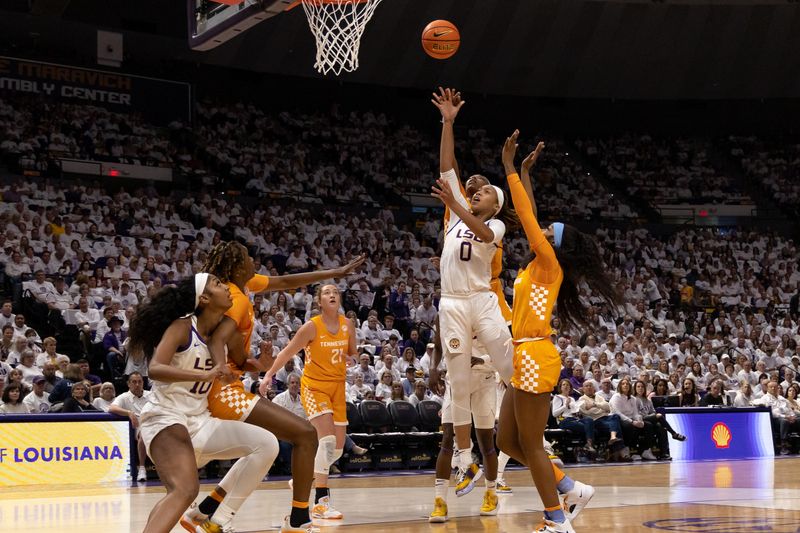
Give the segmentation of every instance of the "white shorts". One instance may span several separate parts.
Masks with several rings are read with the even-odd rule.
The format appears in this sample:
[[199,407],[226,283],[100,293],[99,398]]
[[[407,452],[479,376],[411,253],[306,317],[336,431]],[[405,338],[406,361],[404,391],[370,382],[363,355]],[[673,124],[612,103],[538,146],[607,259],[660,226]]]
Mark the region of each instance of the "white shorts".
[[194,416],[188,416],[180,412],[164,410],[157,407],[154,407],[141,414],[140,432],[146,447],[148,456],[152,457],[150,453],[150,446],[154,438],[163,430],[174,425],[180,425],[186,427],[191,439],[194,450],[198,468],[210,460],[203,457],[203,451],[209,439],[215,432],[220,430],[223,420],[212,417],[208,411],[200,415]]
[[[495,425],[497,409],[496,396],[496,382],[494,373],[472,371],[470,381],[470,408],[475,429],[494,429]],[[452,409],[451,387],[448,381],[442,408],[442,423],[453,424]]]
[[513,374],[513,351],[509,345],[511,336],[499,306],[497,295],[492,292],[487,291],[476,293],[466,297],[443,296],[440,301],[439,314],[441,343],[446,359],[457,354],[472,354],[473,337],[486,348],[492,363],[500,374],[502,379],[507,382]]

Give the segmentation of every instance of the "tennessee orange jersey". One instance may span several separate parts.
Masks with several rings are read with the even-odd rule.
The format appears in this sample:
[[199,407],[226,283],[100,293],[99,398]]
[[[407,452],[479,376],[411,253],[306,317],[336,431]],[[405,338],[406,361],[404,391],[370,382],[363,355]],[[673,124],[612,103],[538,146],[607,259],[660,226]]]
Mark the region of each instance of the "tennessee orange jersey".
[[536,254],[535,258],[522,270],[518,273],[514,286],[514,303],[512,313],[512,331],[514,339],[548,337],[551,333],[550,322],[553,308],[556,302],[563,277],[563,272],[559,264],[552,246],[545,237],[535,217],[530,201],[518,176],[514,174],[508,179],[514,203],[531,248]]
[[320,314],[311,319],[316,329],[316,334],[314,338],[305,349],[306,361],[303,373],[304,378],[317,381],[344,381],[346,377],[346,363],[350,350],[350,332],[349,320],[343,315],[338,315],[339,325],[336,333],[329,332]]
[[[233,303],[231,308],[224,314],[235,321],[237,330],[242,335],[244,344],[244,350],[247,355],[250,351],[250,344],[254,323],[254,313],[253,306],[249,298],[250,292],[263,292],[269,287],[269,277],[257,274],[249,280],[243,293],[235,284],[229,282],[228,285]],[[229,360],[228,363],[232,370],[241,372],[241,369],[233,362]]]
[[[502,285],[499,278],[503,268],[503,246],[501,241],[496,245],[497,249],[492,259],[490,286],[493,292],[497,295],[500,309],[505,322],[510,323],[512,319],[512,312],[505,297]],[[450,214],[449,208],[445,206],[443,226],[445,234],[447,233],[447,227]],[[466,192],[460,180],[459,181],[459,186],[462,195],[468,200]]]

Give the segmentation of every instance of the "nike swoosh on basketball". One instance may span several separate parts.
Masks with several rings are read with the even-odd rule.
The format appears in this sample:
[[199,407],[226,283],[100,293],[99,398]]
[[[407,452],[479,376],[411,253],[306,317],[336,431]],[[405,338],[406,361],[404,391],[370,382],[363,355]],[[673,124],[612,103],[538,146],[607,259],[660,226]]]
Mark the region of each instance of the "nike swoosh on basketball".
[[452,30],[446,30],[442,31],[434,32],[433,36],[437,38],[448,34],[452,33]]

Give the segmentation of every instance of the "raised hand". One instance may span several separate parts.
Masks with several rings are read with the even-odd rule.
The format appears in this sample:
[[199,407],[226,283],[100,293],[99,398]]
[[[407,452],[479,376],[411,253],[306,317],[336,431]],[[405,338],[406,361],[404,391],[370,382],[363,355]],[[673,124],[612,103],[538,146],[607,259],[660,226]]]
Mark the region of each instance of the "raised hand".
[[366,255],[362,254],[354,260],[348,264],[336,270],[337,277],[343,277],[348,275],[354,271],[364,263],[366,259]]
[[529,172],[530,170],[535,164],[539,156],[545,147],[545,145],[543,142],[539,142],[536,147],[523,161],[521,166],[522,172]]
[[519,130],[515,130],[510,137],[507,138],[502,149],[502,161],[508,175],[515,172],[514,164],[514,160],[518,146],[517,141],[519,134]]
[[439,93],[433,92],[431,101],[439,110],[442,115],[443,120],[451,122],[454,121],[460,109],[466,102],[461,99],[461,94],[454,89],[444,89],[439,86]]
[[437,179],[437,185],[432,187],[432,191],[431,196],[438,198],[443,204],[451,208],[458,203],[451,188],[447,181],[441,179]]
[[272,380],[273,374],[268,371],[262,379],[259,385],[259,393],[262,397],[266,397],[268,391],[271,390]]

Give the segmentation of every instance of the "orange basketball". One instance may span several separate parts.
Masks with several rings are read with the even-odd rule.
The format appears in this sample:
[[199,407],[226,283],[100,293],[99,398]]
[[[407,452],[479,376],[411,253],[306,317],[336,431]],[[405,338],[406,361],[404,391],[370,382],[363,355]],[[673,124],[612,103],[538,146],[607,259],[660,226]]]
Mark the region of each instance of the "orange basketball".
[[444,20],[436,20],[429,23],[422,32],[422,46],[426,53],[430,56],[437,59],[445,59],[454,55],[458,49],[460,44],[460,34],[455,25],[448,21]]

